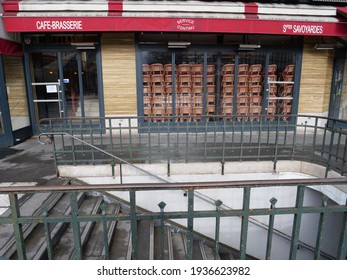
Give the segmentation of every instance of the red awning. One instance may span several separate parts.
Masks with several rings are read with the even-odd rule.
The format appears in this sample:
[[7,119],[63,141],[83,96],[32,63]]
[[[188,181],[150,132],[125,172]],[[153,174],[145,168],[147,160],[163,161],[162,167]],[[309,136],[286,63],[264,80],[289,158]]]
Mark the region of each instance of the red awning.
[[22,56],[23,54],[23,52],[21,44],[15,42],[9,41],[5,39],[0,38],[0,54],[14,56]]
[[89,1],[87,6],[83,0],[70,1],[66,0],[55,1],[49,0],[44,1],[32,0],[6,0],[2,3],[4,10],[3,15],[5,26],[7,32],[77,32],[130,31],[173,32],[218,32],[229,33],[262,34],[300,35],[311,36],[347,36],[347,23],[343,17],[339,19],[337,12],[339,8],[331,6],[250,3],[218,1],[184,1],[178,0],[164,1],[104,0]]

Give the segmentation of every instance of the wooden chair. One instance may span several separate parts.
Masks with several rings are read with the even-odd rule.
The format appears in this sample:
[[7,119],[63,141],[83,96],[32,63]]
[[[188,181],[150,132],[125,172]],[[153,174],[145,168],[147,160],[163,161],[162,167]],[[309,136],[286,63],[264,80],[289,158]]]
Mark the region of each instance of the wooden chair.
[[275,75],[277,70],[277,65],[275,64],[270,64],[268,67],[268,75]]
[[151,80],[152,86],[164,86],[165,82],[164,75],[160,74],[155,74],[151,76]]
[[191,75],[187,74],[182,74],[178,76],[178,85],[181,86],[191,86]]
[[215,104],[207,104],[206,107],[206,113],[207,115],[211,115],[215,114]]
[[238,75],[248,75],[249,65],[247,64],[239,64],[238,67]]
[[152,103],[153,107],[165,107],[166,105],[166,97],[161,95],[157,95],[152,97]]
[[153,85],[152,88],[152,94],[153,96],[158,95],[165,95],[166,92],[165,89],[164,85]]
[[239,75],[238,78],[238,84],[239,86],[243,86],[248,85],[249,77],[248,75]]
[[215,94],[207,94],[206,97],[206,103],[209,105],[214,105],[215,103]]
[[191,74],[194,75],[203,75],[203,64],[193,64],[191,67]]
[[238,106],[248,106],[249,104],[249,96],[237,96],[237,102]]
[[151,73],[151,68],[149,64],[143,64],[142,69],[143,67],[143,75],[150,75]]
[[177,74],[180,75],[190,75],[191,73],[190,65],[188,64],[179,64],[177,67]]
[[191,90],[191,94],[194,96],[197,95],[201,95],[202,97],[203,93],[203,86],[201,85],[194,85],[194,83]]
[[278,95],[284,97],[293,96],[293,85],[285,85],[285,86],[281,88],[281,90]]
[[189,86],[185,85],[182,86],[179,86],[178,89],[178,94],[181,95],[188,95],[190,96],[192,91],[191,90],[190,84]]
[[258,95],[253,95],[249,97],[249,102],[251,106],[261,106],[262,102],[262,96]]
[[153,107],[152,110],[152,115],[154,116],[153,120],[156,122],[163,122],[165,119],[166,114],[166,110],[165,107]]
[[192,75],[191,78],[192,85],[193,87],[196,86],[202,86],[203,84],[203,75]]
[[145,86],[149,86],[153,85],[151,83],[151,76],[149,75],[143,75],[142,78],[144,87]]
[[249,112],[249,116],[250,120],[259,120],[259,118],[262,112],[262,106],[252,106],[254,105],[250,106]]
[[[165,75],[165,84],[168,85],[172,85],[173,81],[173,76],[171,75]],[[174,75],[176,84],[177,86],[177,77],[175,76]]]
[[[172,72],[172,64],[164,64],[164,75],[170,75],[174,74]],[[174,70],[176,74],[177,71],[177,67],[178,66],[174,65]]]
[[151,96],[152,94],[151,86],[143,86],[143,96]]
[[234,86],[232,85],[226,85],[222,87],[222,94],[223,96],[228,95],[233,96],[234,94]]
[[294,64],[291,64],[287,65],[284,69],[281,74],[282,77],[289,75],[293,75],[294,74],[295,66]]
[[163,75],[164,73],[164,68],[163,64],[157,63],[152,64],[150,65],[151,71],[151,75]]
[[257,85],[261,85],[262,83],[262,76],[260,75],[253,75],[249,76],[249,81],[248,79],[249,86]]
[[206,78],[206,84],[209,85],[215,85],[215,76],[213,75],[207,75]]
[[222,66],[222,70],[221,73],[223,76],[226,75],[234,75],[235,65],[236,64],[225,64]]
[[201,106],[194,106],[192,109],[192,120],[195,121],[200,121],[204,118],[202,118],[203,112],[203,107]]
[[223,76],[222,81],[222,85],[223,87],[227,86],[234,85],[234,75],[232,74],[226,74],[224,75]]
[[256,86],[249,86],[248,91],[250,96],[254,95],[258,95],[258,96],[262,94],[262,86],[258,85],[254,85]]
[[292,106],[288,104],[286,105],[282,105],[281,109],[280,107],[281,119],[284,120],[288,120],[290,117],[292,110]]
[[247,86],[238,86],[237,89],[237,96],[248,96],[249,94],[249,87]]
[[269,74],[268,77],[268,81],[275,81],[273,82],[277,81],[277,75],[271,74]]
[[268,106],[267,110],[267,114],[266,119],[269,120],[274,120],[275,118],[276,113],[277,109],[276,106]]
[[226,106],[222,106],[222,110],[221,114],[222,114],[224,119],[228,120],[232,120],[233,112],[233,108],[234,110],[233,106],[225,105]]
[[249,114],[249,106],[238,106],[237,109],[237,120],[239,121],[243,119],[246,120],[248,120]]
[[277,96],[278,87],[275,85],[270,85],[269,88],[269,95],[272,96]]
[[262,65],[260,64],[254,64],[250,66],[249,69],[248,74],[251,75],[260,75],[262,70]]
[[216,66],[214,64],[211,64],[207,65],[207,70],[206,68],[207,75],[213,75],[215,74],[215,70]]
[[221,106],[232,106],[233,104],[233,96],[223,96],[221,104],[223,105]]

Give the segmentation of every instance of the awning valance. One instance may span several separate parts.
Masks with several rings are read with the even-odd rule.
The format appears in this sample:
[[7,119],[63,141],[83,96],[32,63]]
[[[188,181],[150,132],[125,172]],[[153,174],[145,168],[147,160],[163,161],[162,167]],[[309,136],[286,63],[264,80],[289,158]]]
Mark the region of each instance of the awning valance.
[[84,1],[80,0],[60,0],[56,1],[48,0],[6,0],[2,3],[4,10],[3,16],[7,32],[67,32],[140,31],[163,32],[212,32],[258,34],[306,35],[311,36],[347,36],[347,24],[344,17],[339,18],[337,7],[315,5],[271,4],[216,1],[171,1],[97,0]]

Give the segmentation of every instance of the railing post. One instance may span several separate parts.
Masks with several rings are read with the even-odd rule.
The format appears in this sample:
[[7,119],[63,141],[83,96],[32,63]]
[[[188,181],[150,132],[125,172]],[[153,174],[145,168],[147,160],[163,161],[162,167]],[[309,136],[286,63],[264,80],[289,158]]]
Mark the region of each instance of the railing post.
[[299,185],[297,188],[296,204],[295,209],[296,207],[297,212],[294,216],[293,228],[292,233],[292,237],[289,258],[291,260],[295,260],[297,256],[297,253],[299,241],[300,226],[301,226],[302,211],[304,199],[304,195],[305,187],[304,185]]
[[164,260],[164,246],[165,242],[164,242],[165,224],[165,218],[164,209],[166,205],[166,203],[162,201],[157,205],[159,206],[161,215],[160,220],[160,260]]
[[132,133],[131,118],[128,118],[129,134],[129,161],[132,162],[133,162],[133,148],[132,137]]
[[110,256],[109,253],[108,233],[108,228],[107,224],[106,211],[107,206],[105,204],[101,204],[100,207],[102,211],[102,216],[103,234],[104,245],[105,253],[105,259],[108,260]]
[[240,260],[245,260],[246,258],[246,249],[247,243],[248,229],[249,215],[250,197],[251,191],[251,187],[244,187],[243,192],[243,206],[242,217],[241,228],[240,247]]
[[[327,178],[328,174],[329,171],[331,167],[331,163],[332,153],[334,143],[335,131],[335,127],[336,121],[332,119],[333,123],[331,130],[331,135],[330,139],[329,148],[328,160],[326,165],[326,169],[325,178]],[[323,148],[324,150],[324,147]]]
[[345,171],[345,167],[347,160],[347,134],[345,137],[344,154],[343,152],[342,163],[341,172],[341,176],[345,176],[344,175],[347,171]]
[[81,237],[79,224],[78,219],[78,212],[77,193],[73,190],[70,194],[71,214],[71,222],[73,230],[74,239],[75,253],[75,259],[77,260],[81,260],[82,258],[82,254]]
[[189,189],[187,192],[188,196],[188,215],[187,228],[188,232],[187,241],[187,258],[188,260],[192,260],[193,256],[193,234],[194,208],[194,191],[193,189]]
[[132,258],[133,260],[137,260],[138,256],[138,233],[137,226],[136,207],[136,195],[135,191],[129,191],[130,199],[130,208],[131,214],[130,212],[131,218],[131,231],[132,251]]
[[[347,255],[347,212],[344,212],[344,216],[343,220],[342,227],[339,244],[338,250],[337,259],[341,260],[345,260]],[[347,206],[347,201],[346,204]]]
[[26,260],[26,254],[24,241],[22,228],[22,224],[18,222],[18,218],[20,217],[20,213],[17,194],[11,194],[13,193],[9,194],[10,203],[11,213],[12,222],[14,230],[14,234],[16,242],[16,247],[17,251],[18,259],[25,260]]
[[[269,220],[268,233],[267,240],[266,255],[265,259],[268,260],[270,260],[271,256],[272,242],[274,226],[274,223],[275,215],[271,213],[269,216]],[[277,199],[273,197],[270,201],[271,204],[270,209],[273,210],[275,209],[275,204],[277,203]]]
[[322,204],[324,208],[324,212],[321,213],[320,216],[318,227],[315,250],[314,259],[317,260],[318,260],[320,256],[321,240],[322,242],[324,224],[325,224],[326,211],[326,207],[328,203],[328,198],[325,194],[322,199],[323,200]]
[[215,259],[217,259],[219,252],[219,244],[220,226],[220,212],[221,206],[223,202],[221,200],[217,200],[215,203],[216,209],[216,217],[215,234],[215,247],[214,249]]
[[43,220],[45,232],[46,241],[47,245],[47,255],[49,260],[52,260],[53,258],[53,252],[52,248],[53,248],[51,236],[50,224],[47,222],[46,218],[48,214],[48,207],[49,206],[45,205],[42,207],[43,215]]

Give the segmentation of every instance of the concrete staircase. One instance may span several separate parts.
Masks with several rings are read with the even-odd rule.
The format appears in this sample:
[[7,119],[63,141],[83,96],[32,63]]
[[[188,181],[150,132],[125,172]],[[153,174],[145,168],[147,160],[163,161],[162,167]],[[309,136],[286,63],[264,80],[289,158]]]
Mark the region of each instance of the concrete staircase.
[[[20,212],[22,216],[42,215],[42,205],[46,205],[47,216],[69,215],[71,211],[70,204],[70,195],[63,193],[36,193],[20,197]],[[107,234],[110,258],[116,260],[130,260],[132,255],[132,247],[130,227],[130,221],[110,221],[107,225],[108,230]],[[105,259],[105,253],[102,222],[80,222],[82,253],[83,259],[90,260]],[[143,260],[160,259],[160,231],[159,222],[143,220],[138,222],[138,258]],[[51,238],[53,246],[52,253],[54,259],[64,260],[75,259],[75,250],[72,223],[58,223],[50,224]],[[127,205],[103,194],[95,193],[79,193],[78,197],[79,213],[84,215],[101,213],[101,204],[106,206],[106,213],[127,213],[128,209]],[[187,234],[185,229],[173,224],[166,223],[164,239],[164,260],[183,260],[187,258]],[[36,260],[48,258],[47,245],[43,223],[22,225],[27,259]],[[215,255],[211,240],[196,234],[194,238],[193,249],[193,259],[198,260],[225,259],[233,259],[237,257],[237,252],[221,244],[219,253]],[[12,224],[0,225],[0,259],[18,259],[13,228]],[[11,210],[7,210],[3,215],[8,217]]]

